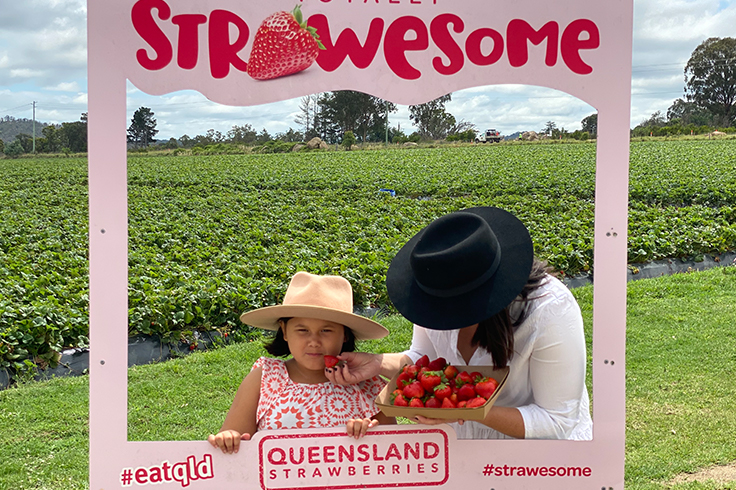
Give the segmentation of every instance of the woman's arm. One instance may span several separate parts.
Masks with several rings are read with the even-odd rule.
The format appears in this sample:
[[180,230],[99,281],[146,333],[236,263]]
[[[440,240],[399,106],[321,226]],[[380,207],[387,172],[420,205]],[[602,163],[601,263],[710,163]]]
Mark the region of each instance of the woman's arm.
[[403,353],[396,353],[374,354],[358,352],[345,352],[336,357],[345,362],[333,368],[326,368],[325,373],[326,377],[333,383],[344,385],[354,384],[374,377],[380,374],[385,377],[390,378],[394,376],[404,364],[412,364],[411,359]]
[[238,452],[241,440],[248,440],[257,430],[256,414],[260,395],[260,388],[262,372],[262,368],[258,367],[252,370],[243,380],[236,394],[230,409],[218,434],[209,436],[208,440],[213,446],[221,449],[226,453]]

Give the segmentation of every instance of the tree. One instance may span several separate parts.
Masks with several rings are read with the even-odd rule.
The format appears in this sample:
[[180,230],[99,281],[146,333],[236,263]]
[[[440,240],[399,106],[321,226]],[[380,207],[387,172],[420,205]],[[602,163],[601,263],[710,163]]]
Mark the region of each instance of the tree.
[[346,131],[343,136],[342,143],[343,147],[347,150],[350,150],[352,146],[356,143],[356,139],[353,132],[351,131]]
[[300,131],[296,131],[292,128],[290,128],[285,132],[281,133],[277,133],[275,139],[285,142],[300,142],[304,141],[303,135]]
[[447,94],[429,102],[422,104],[409,106],[410,114],[410,119],[415,126],[417,126],[420,134],[424,139],[445,139],[452,128],[456,125],[455,117],[445,111],[445,104],[451,100],[451,94]]
[[684,69],[686,87],[685,94],[688,101],[693,102],[698,106],[707,110],[720,119],[720,123],[727,126],[736,123],[736,38],[709,38],[698,46],[693,52]]
[[587,132],[590,137],[596,137],[597,133],[597,118],[598,114],[594,113],[584,118],[581,122],[582,132]]
[[540,131],[541,133],[551,137],[557,129],[556,123],[552,121],[548,121],[543,129]]
[[4,142],[1,138],[0,141],[0,153],[4,153]]
[[16,158],[23,154],[24,152],[23,146],[19,140],[15,140],[4,147],[4,151],[5,155],[12,158]]
[[231,130],[229,130],[227,134],[227,138],[230,142],[234,143],[243,144],[251,144],[255,142],[257,135],[256,129],[255,131],[250,124],[245,124],[241,126],[234,125]]
[[678,97],[667,110],[667,117],[668,123],[672,123],[678,120],[682,125],[709,126],[714,126],[714,118],[713,114],[693,102],[688,102]]
[[320,94],[312,94],[303,97],[300,101],[299,109],[300,113],[295,117],[294,122],[300,125],[303,129],[303,134],[309,134],[315,130],[316,120],[319,109]]
[[374,139],[380,142],[383,138],[376,137],[378,133],[385,135],[388,118],[388,112],[393,112],[397,110],[395,105],[377,97],[365,93],[347,90],[326,93],[319,101],[319,114],[317,118],[317,129],[324,139],[330,142],[335,142],[347,131],[351,131],[360,136],[362,142],[367,142],[369,133],[374,134]]
[[154,136],[159,132],[156,129],[156,120],[153,118],[154,114],[150,108],[140,107],[134,114],[128,129],[128,141],[133,143],[137,147],[146,147],[151,143],[155,142]]
[[59,145],[63,151],[66,148],[68,152],[82,153],[87,151],[87,130],[86,113],[83,113],[79,121],[68,123],[62,123],[61,127],[59,130]]
[[46,141],[47,151],[53,153],[59,152],[61,149],[59,129],[53,125],[49,125],[42,128],[42,133]]

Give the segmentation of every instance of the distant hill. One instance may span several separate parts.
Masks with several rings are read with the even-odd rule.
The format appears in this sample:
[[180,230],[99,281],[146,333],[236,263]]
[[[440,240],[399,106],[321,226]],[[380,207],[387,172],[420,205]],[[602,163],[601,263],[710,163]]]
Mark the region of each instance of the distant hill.
[[509,135],[506,135],[502,138],[505,140],[517,140],[522,133],[523,132],[516,132]]
[[[0,118],[0,137],[6,144],[16,140],[16,135],[26,133],[24,134],[33,135],[33,119],[16,119],[10,116]],[[49,124],[36,121],[35,126],[37,139],[42,136],[42,128],[49,125]]]

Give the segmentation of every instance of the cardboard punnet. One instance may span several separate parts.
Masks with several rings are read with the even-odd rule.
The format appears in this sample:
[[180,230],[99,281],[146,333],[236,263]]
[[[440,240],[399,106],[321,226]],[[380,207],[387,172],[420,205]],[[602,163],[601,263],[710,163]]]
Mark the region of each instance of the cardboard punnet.
[[430,418],[447,419],[456,419],[482,421],[490,410],[504,386],[509,372],[509,368],[496,369],[492,366],[477,366],[455,365],[459,372],[466,371],[471,372],[476,371],[487,377],[493,378],[498,382],[498,386],[489,400],[482,407],[448,409],[434,408],[400,407],[392,405],[390,401],[390,395],[397,387],[397,380],[399,373],[394,376],[377,397],[375,403],[385,415],[392,417],[399,416],[409,418],[420,415]]

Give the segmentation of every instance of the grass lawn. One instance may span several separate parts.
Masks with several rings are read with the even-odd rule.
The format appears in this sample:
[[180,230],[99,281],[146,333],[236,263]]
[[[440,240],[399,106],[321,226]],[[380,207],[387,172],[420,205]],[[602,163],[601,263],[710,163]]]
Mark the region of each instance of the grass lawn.
[[[711,481],[670,484],[674,476],[736,461],[736,386],[730,382],[736,374],[736,266],[628,283],[626,489],[736,489],[736,477],[729,483]],[[0,393],[0,490],[88,488],[88,382],[86,378],[67,378],[23,385]],[[129,439],[134,440],[179,440],[202,439],[219,428],[240,381],[258,356],[266,354],[258,341],[228,347],[158,364],[131,368],[129,372]],[[381,320],[392,332],[388,339],[361,343],[360,350],[383,352],[402,350],[410,342],[410,324],[397,316]],[[573,290],[583,310],[589,341],[592,313],[592,287]]]

